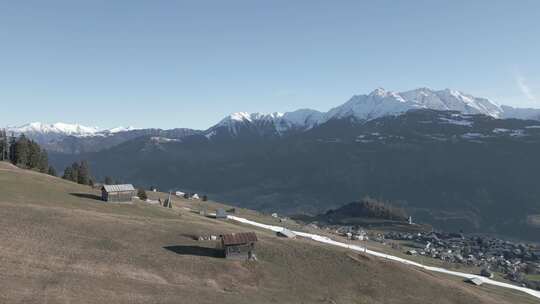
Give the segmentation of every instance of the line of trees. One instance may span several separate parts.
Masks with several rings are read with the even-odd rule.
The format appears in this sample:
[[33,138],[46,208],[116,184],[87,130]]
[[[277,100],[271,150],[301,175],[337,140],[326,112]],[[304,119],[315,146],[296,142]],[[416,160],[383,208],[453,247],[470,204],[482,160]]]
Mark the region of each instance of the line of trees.
[[90,169],[87,161],[83,160],[80,163],[75,161],[72,165],[65,168],[62,178],[68,180],[75,182],[79,184],[94,186],[94,182],[92,176],[91,178]]
[[[21,168],[34,170],[54,176],[58,176],[56,169],[48,164],[48,154],[46,150],[41,148],[35,141],[30,139],[23,134],[18,137],[12,136],[8,137],[5,131],[0,129],[0,160],[8,161]],[[94,186],[94,180],[91,175],[89,166],[87,161],[83,160],[80,162],[75,162],[71,165],[65,168],[62,178],[80,184]],[[121,182],[114,180],[110,177],[105,177],[105,184],[117,184]]]
[[104,179],[104,183],[105,185],[109,185],[122,184],[122,183],[123,182],[118,179],[113,179],[112,177],[108,176],[107,175]]
[[0,150],[2,154],[0,159],[9,161],[15,165],[22,168],[34,170],[56,176],[56,170],[48,164],[48,155],[46,150],[41,148],[36,142],[28,138],[23,133],[17,138],[12,136],[9,140],[4,134],[0,139]]

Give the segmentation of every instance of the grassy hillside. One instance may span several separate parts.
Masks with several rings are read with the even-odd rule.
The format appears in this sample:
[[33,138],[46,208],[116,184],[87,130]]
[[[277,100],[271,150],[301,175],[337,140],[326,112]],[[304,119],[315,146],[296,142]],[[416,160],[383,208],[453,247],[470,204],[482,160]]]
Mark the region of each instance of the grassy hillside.
[[[176,200],[174,209],[167,209],[142,203],[126,204],[108,204],[95,199],[98,193],[87,187],[37,173],[18,169],[6,163],[0,164],[0,303],[214,303],[218,301],[222,303],[433,303],[435,298],[437,303],[536,303],[533,299],[521,294],[486,286],[474,287],[455,279],[422,271],[300,239],[294,240],[279,239],[268,231],[256,230],[259,240],[257,247],[258,262],[237,262],[215,257],[215,243],[194,241],[192,235],[247,231],[254,229],[225,221],[213,220],[188,211],[184,207],[196,207],[192,201]],[[264,217],[251,211],[239,210],[240,215]],[[215,207],[215,203],[207,203],[209,208]]]

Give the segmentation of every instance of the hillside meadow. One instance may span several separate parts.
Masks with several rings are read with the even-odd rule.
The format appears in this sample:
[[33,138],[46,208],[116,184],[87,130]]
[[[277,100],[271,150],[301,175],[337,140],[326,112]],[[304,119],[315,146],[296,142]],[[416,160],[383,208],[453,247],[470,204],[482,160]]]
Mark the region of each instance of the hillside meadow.
[[[200,208],[198,202],[176,199],[173,208],[169,209],[141,202],[129,204],[110,204],[98,200],[98,191],[53,177],[20,169],[6,163],[0,163],[0,303],[292,303],[536,303],[534,299],[522,294],[487,286],[473,287],[457,279],[430,273],[301,239],[280,239],[270,232],[201,216],[187,210]],[[256,262],[230,261],[217,256],[216,242],[194,240],[195,236],[255,230],[258,237]],[[238,208],[238,214],[262,218],[266,216]],[[208,201],[206,208],[211,209],[221,205]],[[151,198],[164,197],[162,193],[151,193]]]

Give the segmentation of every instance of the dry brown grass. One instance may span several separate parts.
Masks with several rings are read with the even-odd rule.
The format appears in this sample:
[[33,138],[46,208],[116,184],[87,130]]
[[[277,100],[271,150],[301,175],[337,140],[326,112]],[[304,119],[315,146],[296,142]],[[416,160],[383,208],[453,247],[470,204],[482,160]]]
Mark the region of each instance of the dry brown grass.
[[[536,303],[531,298],[511,292],[473,287],[458,280],[417,270],[401,265],[302,240],[279,239],[267,231],[258,231],[258,262],[234,262],[212,256],[214,243],[195,241],[189,236],[193,235],[254,230],[232,223],[202,217],[181,208],[197,206],[200,202],[177,200],[175,210],[139,203],[129,205],[107,204],[94,199],[76,196],[69,193],[93,193],[89,188],[39,174],[17,169],[0,162],[0,303],[284,303]],[[250,211],[238,210],[259,217],[265,217]],[[215,204],[209,201],[207,208],[216,208]],[[168,246],[176,246],[177,250],[167,250]]]

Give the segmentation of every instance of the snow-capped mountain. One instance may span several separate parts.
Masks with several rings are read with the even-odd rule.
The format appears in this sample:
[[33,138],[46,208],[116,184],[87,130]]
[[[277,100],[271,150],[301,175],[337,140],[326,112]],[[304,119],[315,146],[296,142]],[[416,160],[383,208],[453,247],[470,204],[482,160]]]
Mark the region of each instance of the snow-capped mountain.
[[27,134],[32,133],[53,134],[57,134],[79,136],[84,136],[93,135],[99,132],[99,129],[96,127],[90,127],[84,126],[77,124],[68,124],[59,122],[52,124],[46,124],[39,122],[34,122],[17,127],[8,128],[9,131],[17,133],[23,133]]
[[241,131],[248,131],[255,134],[262,135],[280,135],[292,131],[301,131],[309,129],[318,124],[322,117],[322,113],[318,111],[309,109],[301,109],[296,111],[283,113],[276,112],[268,114],[254,113],[238,112],[227,116],[214,126],[208,129],[205,133],[209,138],[224,131],[229,134],[234,136],[238,135]]
[[388,91],[380,88],[367,95],[358,95],[354,96],[344,104],[332,109],[325,114],[322,122],[338,118],[352,117],[357,120],[364,121],[370,120],[389,115],[399,115],[409,110],[418,109],[428,109],[446,111],[456,111],[466,114],[482,114],[498,118],[502,117],[503,109],[495,103],[485,98],[479,98],[450,89],[436,91],[424,88],[399,93]]
[[103,136],[110,134],[134,130],[137,128],[131,127],[118,127],[110,129],[106,129],[102,130],[97,127],[90,127],[77,124],[71,124],[59,122],[51,124],[47,124],[39,122],[33,122],[17,127],[8,127],[7,130],[16,134],[26,134],[30,136],[34,135],[63,136],[85,137],[98,136]]
[[517,108],[500,104],[485,98],[476,97],[456,90],[447,89],[441,90],[434,90],[427,88],[423,88],[402,92],[395,92],[389,91],[379,88],[367,95],[356,95],[344,104],[328,111],[319,123],[325,122],[332,119],[348,117],[353,117],[361,121],[365,121],[389,115],[399,115],[409,110],[418,109],[427,109],[443,111],[456,111],[465,114],[481,114],[502,119],[511,118],[540,120],[540,109],[524,108]]
[[454,90],[447,89],[443,90],[432,90],[428,88],[423,88],[402,92],[393,92],[379,88],[366,95],[355,95],[345,103],[332,109],[325,113],[309,109],[303,109],[292,112],[267,114],[239,112],[229,115],[206,132],[207,137],[211,137],[223,130],[227,130],[229,134],[236,136],[242,130],[248,129],[252,132],[256,131],[265,134],[284,134],[291,131],[304,131],[334,119],[351,118],[358,122],[366,122],[380,117],[400,115],[410,110],[421,109],[427,109],[443,111],[455,111],[465,114],[481,114],[497,118],[511,118],[540,120],[540,109],[523,109],[506,106],[501,106],[496,103],[485,98],[480,98]]
[[[349,119],[357,123],[364,123],[377,118],[400,115],[410,110],[418,110],[423,109],[443,111],[455,111],[465,114],[481,114],[502,119],[511,118],[540,120],[540,109],[526,109],[500,105],[486,98],[480,98],[454,90],[434,90],[427,88],[423,88],[402,92],[387,91],[380,88],[366,95],[355,95],[343,104],[333,108],[326,112],[321,112],[310,109],[304,109],[283,113],[276,112],[267,114],[239,112],[227,116],[215,125],[204,131],[190,130],[205,136],[209,139],[236,137],[273,137],[306,131],[335,119]],[[121,127],[102,130],[96,127],[88,127],[76,124],[57,123],[53,124],[32,123],[14,128],[7,129],[18,134],[24,133],[37,140],[41,143],[57,142],[66,138],[82,138],[113,137],[130,138],[141,135],[161,135],[168,130],[127,128]],[[119,134],[127,136],[117,136]]]

